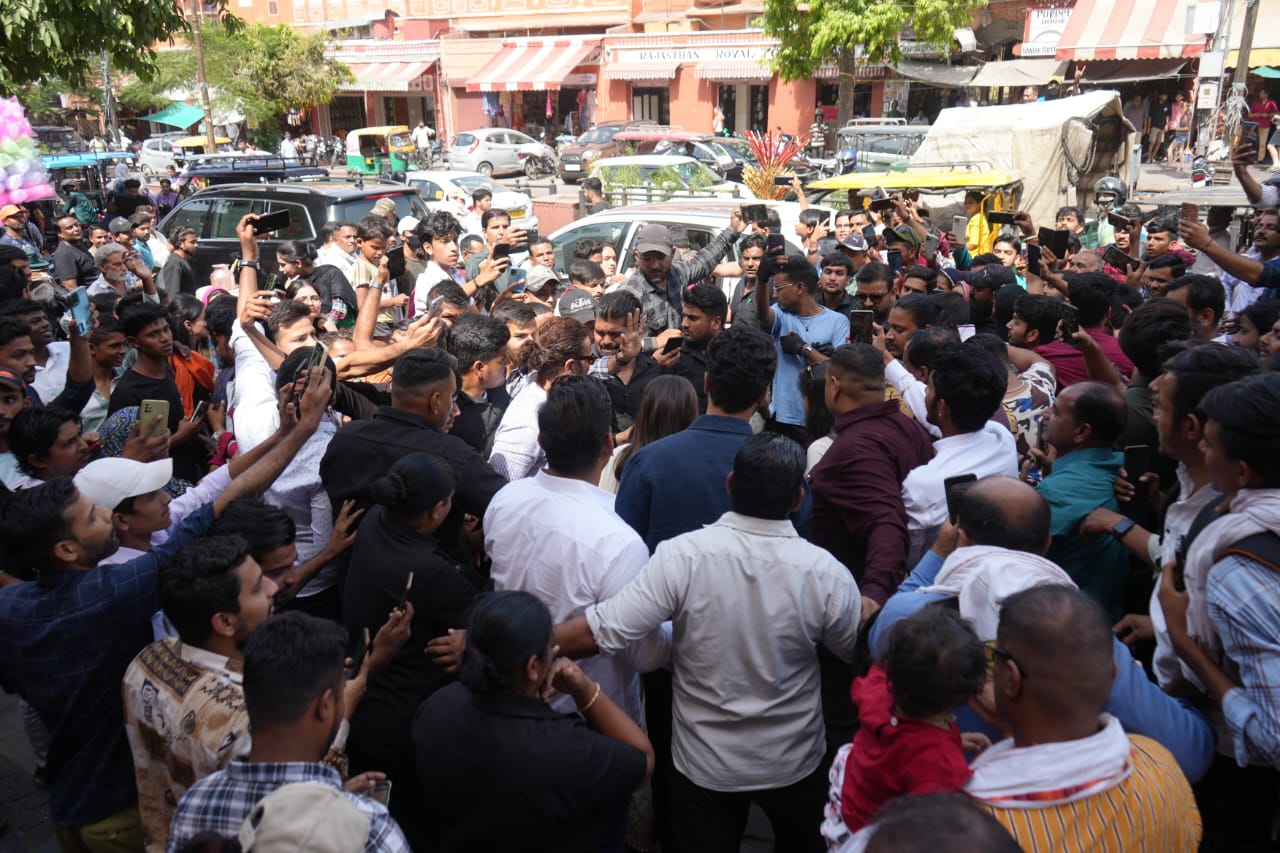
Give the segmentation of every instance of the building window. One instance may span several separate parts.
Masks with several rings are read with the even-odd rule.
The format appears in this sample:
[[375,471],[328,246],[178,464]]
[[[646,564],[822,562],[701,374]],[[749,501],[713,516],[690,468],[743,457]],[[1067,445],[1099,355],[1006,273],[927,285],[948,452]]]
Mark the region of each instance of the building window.
[[279,15],[277,0],[268,0],[267,7],[268,15],[274,17]]
[[341,96],[335,98],[330,105],[330,125],[334,133],[365,127],[371,124],[366,118],[364,99],[362,96]]
[[670,125],[670,95],[668,89],[644,89],[633,86],[632,101],[632,121],[654,121],[659,124]]

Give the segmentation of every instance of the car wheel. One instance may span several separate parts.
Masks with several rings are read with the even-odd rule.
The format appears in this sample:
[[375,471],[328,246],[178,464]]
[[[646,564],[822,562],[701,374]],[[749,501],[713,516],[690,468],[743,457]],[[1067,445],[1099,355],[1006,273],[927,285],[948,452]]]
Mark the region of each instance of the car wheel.
[[536,163],[533,157],[526,157],[524,165],[524,172],[527,177],[531,179],[537,178],[539,174],[539,171]]
[[476,170],[478,173],[486,177],[490,177],[493,173],[493,165],[487,162],[482,162],[477,165]]
[[145,164],[141,166],[141,172],[145,178],[151,178],[155,176],[156,172],[148,165]]

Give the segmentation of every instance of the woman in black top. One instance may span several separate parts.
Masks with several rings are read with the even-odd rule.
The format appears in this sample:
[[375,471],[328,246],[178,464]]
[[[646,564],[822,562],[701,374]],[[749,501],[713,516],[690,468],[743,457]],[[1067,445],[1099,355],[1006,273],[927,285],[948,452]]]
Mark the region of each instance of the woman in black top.
[[[425,809],[433,834],[431,849],[451,853],[511,850],[598,853],[622,850],[624,824],[631,793],[652,774],[653,750],[642,730],[569,659],[556,657],[550,612],[540,600],[525,591],[504,591],[482,596],[473,609],[459,680],[425,700],[414,719],[413,734],[418,770],[426,792]],[[572,695],[581,715],[559,715],[544,702],[551,689]]]
[[452,680],[423,650],[430,639],[465,626],[472,603],[482,583],[478,575],[448,557],[432,535],[450,511],[455,479],[448,465],[429,453],[413,453],[400,458],[387,474],[369,486],[374,503],[359,527],[345,584],[343,610],[345,625],[353,640],[367,628],[373,637],[392,609],[401,605],[411,573],[412,585],[407,597],[413,608],[410,638],[389,666],[370,679],[369,688],[351,722],[348,750],[352,772],[385,771],[394,784],[389,808],[416,851],[422,849],[422,794],[415,775],[410,738],[412,717],[423,699]]

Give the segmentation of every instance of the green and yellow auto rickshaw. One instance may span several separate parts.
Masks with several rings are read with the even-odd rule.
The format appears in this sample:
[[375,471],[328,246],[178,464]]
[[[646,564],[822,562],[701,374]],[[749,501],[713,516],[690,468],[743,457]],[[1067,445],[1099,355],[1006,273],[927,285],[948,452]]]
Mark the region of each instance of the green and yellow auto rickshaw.
[[410,159],[415,150],[407,125],[362,128],[349,131],[346,138],[346,164],[348,173],[377,175],[397,171],[406,171],[410,169]]

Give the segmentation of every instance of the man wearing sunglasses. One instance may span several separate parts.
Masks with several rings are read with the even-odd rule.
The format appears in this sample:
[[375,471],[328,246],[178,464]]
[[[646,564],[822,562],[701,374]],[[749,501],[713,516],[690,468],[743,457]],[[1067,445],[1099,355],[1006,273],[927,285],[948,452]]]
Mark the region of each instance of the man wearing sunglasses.
[[854,298],[860,309],[873,311],[875,321],[883,326],[887,324],[889,313],[895,302],[898,294],[895,285],[893,272],[888,265],[876,262],[866,263],[856,274],[855,279],[856,288]]

